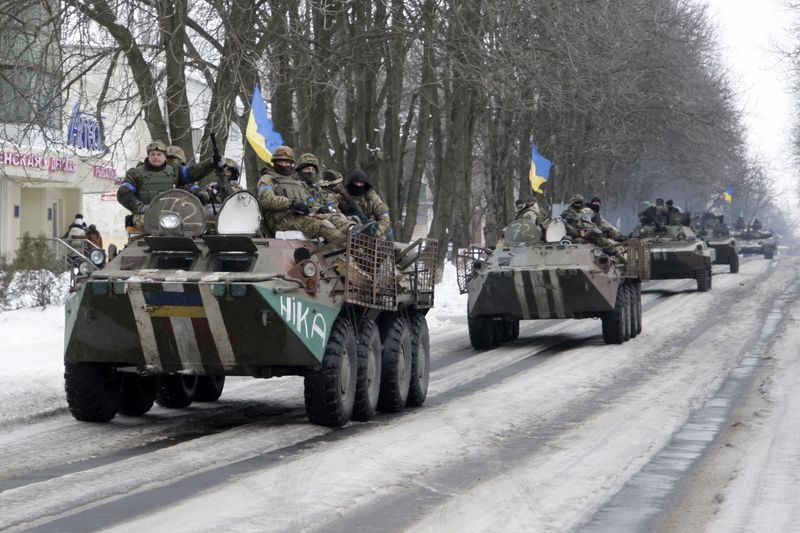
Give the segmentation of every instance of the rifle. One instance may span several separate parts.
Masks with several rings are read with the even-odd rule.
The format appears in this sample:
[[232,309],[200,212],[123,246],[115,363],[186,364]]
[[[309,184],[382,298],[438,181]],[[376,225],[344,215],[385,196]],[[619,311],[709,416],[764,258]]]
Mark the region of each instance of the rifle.
[[[233,194],[233,192],[229,181],[223,170],[218,184],[225,193],[225,198],[227,198]],[[222,161],[215,134],[210,132],[210,140],[212,145],[214,157],[217,161]]]
[[357,203],[352,198],[344,187],[340,183],[334,187],[334,191],[338,193],[342,197],[343,203],[346,206],[350,212],[355,214],[362,224],[368,224],[369,219]]

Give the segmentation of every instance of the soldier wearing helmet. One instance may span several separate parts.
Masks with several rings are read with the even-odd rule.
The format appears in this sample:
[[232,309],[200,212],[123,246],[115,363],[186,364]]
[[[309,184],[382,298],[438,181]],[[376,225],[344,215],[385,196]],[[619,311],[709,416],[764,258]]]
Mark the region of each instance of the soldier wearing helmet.
[[272,155],[273,169],[268,169],[261,177],[257,186],[257,195],[270,231],[300,230],[310,238],[322,238],[338,246],[346,246],[346,234],[336,228],[331,221],[311,218],[309,202],[310,191],[305,182],[292,172],[294,165],[294,152],[289,146],[279,146]]
[[199,180],[218,164],[220,160],[216,156],[210,161],[189,167],[185,165],[176,166],[168,163],[167,158],[168,147],[162,141],[156,140],[147,145],[147,157],[141,164],[128,170],[124,182],[119,188],[117,194],[118,202],[134,214],[132,224],[138,228],[142,227],[143,215],[153,198],[161,193]]
[[668,212],[663,199],[658,198],[655,205],[650,205],[638,214],[639,219],[641,226],[652,226],[657,231],[662,231],[664,226],[668,223]]
[[[166,157],[166,162],[174,168],[176,175],[180,175],[182,168],[186,166],[186,160],[184,151],[181,147],[174,145],[167,146]],[[203,205],[209,203],[209,194],[194,180],[180,187],[184,190],[193,194],[198,197]],[[197,171],[194,168],[189,173]]]
[[594,212],[588,205],[587,207],[583,195],[578,194],[571,196],[568,202],[568,208],[561,214],[561,218],[565,225],[567,231],[567,235],[572,238],[574,242],[587,242],[593,244],[602,248],[605,253],[616,257],[619,261],[624,262],[624,258],[617,242],[603,235],[603,231],[593,222]]

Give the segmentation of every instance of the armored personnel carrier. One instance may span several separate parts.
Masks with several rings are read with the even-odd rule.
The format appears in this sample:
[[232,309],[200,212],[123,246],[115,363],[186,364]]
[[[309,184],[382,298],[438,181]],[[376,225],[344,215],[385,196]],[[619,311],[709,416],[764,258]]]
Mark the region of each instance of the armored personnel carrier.
[[763,255],[765,259],[773,259],[777,248],[777,242],[774,236],[771,232],[760,230],[751,230],[740,231],[737,236],[741,246],[741,254],[758,254]]
[[261,212],[256,198],[244,190],[226,199],[216,222],[216,234],[207,233],[205,213],[197,197],[181,190],[172,190],[155,197],[144,219],[145,234],[130,243],[103,267],[94,269],[77,284],[66,305],[65,374],[67,404],[76,420],[106,423],[117,414],[143,415],[157,402],[164,407],[183,408],[195,401],[217,401],[227,376],[269,377],[291,375],[304,376],[305,408],[311,422],[336,428],[352,420],[369,420],[377,410],[396,411],[425,403],[429,374],[429,340],[425,314],[434,304],[435,241],[422,239],[405,246],[353,232],[345,250],[287,233],[273,238],[260,237]]
[[712,264],[715,259],[715,252],[689,226],[665,225],[657,232],[653,226],[644,226],[634,231],[634,235],[649,244],[650,268],[651,279],[680,279],[685,278],[696,279],[698,291],[703,292],[710,290],[712,283]]
[[456,260],[460,293],[468,293],[468,324],[470,340],[475,349],[486,350],[519,337],[519,320],[569,318],[601,318],[603,339],[606,343],[619,344],[639,334],[641,330],[641,282],[648,278],[645,246],[634,239],[627,242],[627,262],[622,263],[608,255],[600,248],[592,244],[569,241],[561,220],[551,221],[543,240],[538,225],[529,220],[516,220],[507,227],[504,240],[492,251],[474,246],[461,251]]

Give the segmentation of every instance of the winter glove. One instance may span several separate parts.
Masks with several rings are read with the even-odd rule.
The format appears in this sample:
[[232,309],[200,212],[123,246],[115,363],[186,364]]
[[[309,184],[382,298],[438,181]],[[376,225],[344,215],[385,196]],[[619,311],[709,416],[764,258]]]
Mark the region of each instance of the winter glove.
[[320,207],[317,211],[317,214],[326,214],[330,213],[330,209],[326,206],[322,206],[324,207]]
[[137,210],[138,214],[144,214],[147,210],[149,206],[150,205],[146,204],[142,203],[138,208]]
[[290,208],[294,213],[304,215],[308,215],[310,212],[308,205],[303,202],[296,199],[291,201]]

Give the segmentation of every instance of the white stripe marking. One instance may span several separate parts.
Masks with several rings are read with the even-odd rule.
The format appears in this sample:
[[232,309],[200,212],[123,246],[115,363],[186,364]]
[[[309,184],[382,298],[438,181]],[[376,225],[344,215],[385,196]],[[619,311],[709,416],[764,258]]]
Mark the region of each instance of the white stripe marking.
[[154,332],[150,315],[146,310],[146,304],[142,289],[141,284],[128,282],[128,294],[130,301],[142,348],[145,365],[153,367],[158,370],[162,369]]
[[236,360],[231,343],[226,330],[220,308],[217,300],[212,293],[212,285],[200,283],[199,289],[206,312],[208,324],[217,349],[220,360],[225,369],[233,369],[236,365]]
[[[203,370],[203,365],[199,351],[196,335],[190,318],[186,317],[169,317],[177,347],[180,360],[184,369],[189,370]],[[183,293],[185,290],[183,283],[162,283],[163,292],[168,292]]]

